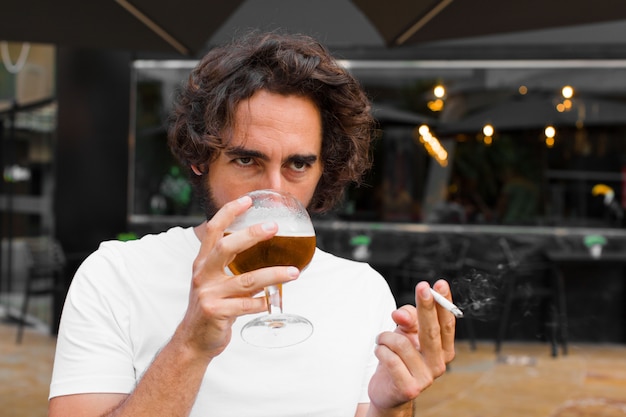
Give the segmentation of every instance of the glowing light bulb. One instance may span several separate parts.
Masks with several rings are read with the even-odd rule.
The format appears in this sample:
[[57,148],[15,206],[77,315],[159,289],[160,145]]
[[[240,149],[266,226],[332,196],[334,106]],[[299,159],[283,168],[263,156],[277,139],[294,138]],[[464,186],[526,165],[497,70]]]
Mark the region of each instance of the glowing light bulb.
[[427,105],[431,111],[436,112],[438,112],[442,110],[444,106],[444,102],[442,99],[438,98],[438,99],[431,101],[428,102]]
[[419,134],[423,136],[426,136],[430,134],[430,130],[428,126],[426,125],[421,125],[418,129]]
[[563,105],[566,111],[567,111],[571,110],[573,105],[571,100],[570,99],[566,99],[563,101]]
[[483,128],[483,134],[488,137],[489,137],[493,136],[494,132],[494,129],[492,125],[488,124],[486,124]]
[[545,134],[547,138],[554,138],[556,133],[556,131],[554,127],[552,126],[547,126],[545,129]]
[[567,99],[568,99],[572,98],[574,94],[574,90],[572,86],[567,85],[563,87],[561,92],[563,97]]
[[436,87],[435,85],[433,92],[436,98],[442,98],[445,96],[446,90],[445,92],[445,87],[442,85],[437,85]]

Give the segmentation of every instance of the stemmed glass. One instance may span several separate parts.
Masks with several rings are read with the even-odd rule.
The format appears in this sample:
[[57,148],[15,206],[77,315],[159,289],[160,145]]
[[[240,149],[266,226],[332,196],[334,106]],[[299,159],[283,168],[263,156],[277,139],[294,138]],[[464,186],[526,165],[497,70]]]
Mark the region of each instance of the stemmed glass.
[[[295,266],[302,271],[310,262],[315,251],[316,243],[315,231],[307,211],[297,199],[289,193],[273,190],[257,190],[246,194],[252,198],[252,205],[229,226],[225,232],[227,234],[243,229],[255,224],[272,221],[278,224],[278,232],[273,238],[262,242],[238,254],[229,265],[229,269],[235,274],[239,274],[270,266]],[[242,328],[241,335],[246,342],[256,346],[274,348],[295,345],[307,339],[313,333],[313,325],[306,318],[293,314],[283,313],[282,302],[282,283],[264,288],[268,307],[268,313],[249,322]]]

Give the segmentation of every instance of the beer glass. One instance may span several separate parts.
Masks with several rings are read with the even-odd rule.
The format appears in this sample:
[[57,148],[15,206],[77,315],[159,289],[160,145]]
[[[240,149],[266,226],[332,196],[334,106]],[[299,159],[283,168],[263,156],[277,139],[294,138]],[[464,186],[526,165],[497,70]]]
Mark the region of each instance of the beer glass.
[[[302,271],[310,262],[315,251],[316,241],[314,229],[307,211],[297,199],[289,193],[272,190],[256,190],[247,194],[252,198],[252,206],[236,219],[226,230],[226,234],[243,229],[255,224],[272,221],[278,225],[278,231],[271,239],[257,243],[256,245],[238,254],[229,265],[229,269],[235,274],[239,274],[270,266],[295,266]],[[241,335],[246,342],[256,346],[273,348],[291,346],[306,340],[313,333],[313,327],[310,321],[298,315],[282,313],[282,283],[264,288],[268,307],[268,313],[249,322],[242,328]]]

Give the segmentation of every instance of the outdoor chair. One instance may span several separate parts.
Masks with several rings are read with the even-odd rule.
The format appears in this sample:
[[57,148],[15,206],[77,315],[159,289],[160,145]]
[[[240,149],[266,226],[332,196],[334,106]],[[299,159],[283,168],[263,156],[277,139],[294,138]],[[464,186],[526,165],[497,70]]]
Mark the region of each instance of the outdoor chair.
[[38,237],[26,239],[30,258],[30,264],[26,279],[24,290],[24,295],[18,321],[18,325],[16,342],[20,344],[22,340],[24,328],[29,323],[28,314],[28,310],[31,297],[44,296],[58,296],[63,290],[63,282],[66,260],[63,250],[59,242],[54,239],[46,237]]
[[498,242],[502,249],[506,260],[505,268],[506,276],[503,289],[504,301],[495,342],[495,351],[499,353],[504,339],[511,324],[511,312],[515,302],[524,299],[542,302],[545,308],[542,318],[548,331],[547,336],[550,342],[552,357],[558,356],[558,344],[560,340],[563,354],[567,354],[567,327],[564,285],[561,275],[554,273],[552,265],[545,257],[540,249],[536,247],[512,249],[508,239],[500,238]]

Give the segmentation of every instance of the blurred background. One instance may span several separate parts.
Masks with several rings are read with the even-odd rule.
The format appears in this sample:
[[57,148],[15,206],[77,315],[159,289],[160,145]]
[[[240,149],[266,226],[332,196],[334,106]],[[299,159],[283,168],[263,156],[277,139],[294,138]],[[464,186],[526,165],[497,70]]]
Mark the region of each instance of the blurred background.
[[[374,148],[374,166],[361,187],[349,189],[341,206],[331,213],[314,218],[320,247],[335,254],[369,262],[386,277],[399,303],[413,302],[411,293],[418,280],[448,279],[467,318],[457,323],[460,343],[467,342],[469,355],[487,343],[489,356],[463,356],[476,379],[486,370],[475,364],[520,363],[536,367],[535,355],[565,359],[580,346],[623,348],[626,338],[625,275],[626,245],[626,8],[621,0],[572,1],[540,0],[401,0],[381,2],[370,0],[246,0],[225,2],[140,0],[80,1],[4,0],[0,15],[0,163],[3,175],[0,185],[1,246],[0,313],[10,359],[31,349],[16,342],[38,340],[36,351],[46,375],[65,293],[80,262],[105,239],[131,239],[176,225],[193,225],[202,221],[202,213],[182,171],[166,148],[166,122],[176,90],[198,60],[209,48],[251,28],[307,33],[324,42],[361,83],[371,98],[379,129]],[[616,396],[606,403],[626,416],[625,397]],[[513,356],[502,355],[509,343],[523,344]],[[608,379],[626,386],[623,373]],[[519,415],[557,415],[554,407],[549,413],[532,414],[527,409]],[[48,375],[40,378],[47,396]]]

